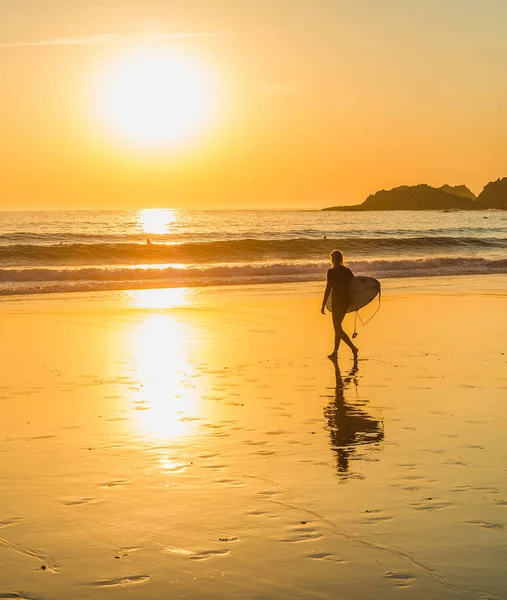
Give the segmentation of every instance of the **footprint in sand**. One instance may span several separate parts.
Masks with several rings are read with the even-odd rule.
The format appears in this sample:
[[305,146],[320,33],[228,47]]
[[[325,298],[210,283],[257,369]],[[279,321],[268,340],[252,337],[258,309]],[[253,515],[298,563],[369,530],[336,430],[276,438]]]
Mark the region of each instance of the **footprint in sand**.
[[246,484],[241,482],[236,481],[231,479],[219,479],[221,480],[216,480],[214,483],[227,485],[231,487],[246,487]]
[[209,470],[221,471],[227,468],[228,466],[229,465],[217,464],[213,464],[209,465],[204,465],[204,468],[211,469]]
[[189,560],[200,561],[206,560],[218,556],[224,556],[229,554],[231,550],[225,549],[223,550],[212,550],[204,551],[197,553],[195,553],[188,557]]
[[474,485],[461,485],[453,488],[452,491],[460,493],[465,492],[476,492],[496,494],[499,493],[498,488],[486,486]]
[[383,574],[385,578],[391,581],[398,587],[405,587],[409,586],[412,582],[414,578],[412,575],[391,571],[387,571]]
[[341,559],[331,554],[323,552],[315,552],[309,555],[308,554],[308,558],[315,560],[322,560],[331,561],[337,563],[343,563],[348,562],[344,559]]
[[268,442],[266,441],[261,441],[247,440],[242,443],[250,445],[259,446],[268,445]]
[[130,481],[128,480],[111,480],[113,481],[106,482],[102,484],[99,485],[104,488],[109,488],[121,486],[126,484]]
[[140,550],[140,548],[136,546],[128,546],[130,547],[125,547],[119,548],[119,549],[115,557],[117,556],[120,557],[125,557],[130,555],[131,553],[136,552]]
[[8,527],[8,526],[12,525],[21,521],[23,519],[20,517],[12,517],[14,518],[9,518],[1,520],[0,521],[0,528]]
[[456,466],[467,466],[467,463],[461,460],[452,459],[450,460],[444,461],[443,464],[451,465]]
[[496,523],[486,522],[480,520],[477,520],[473,521],[468,521],[465,523],[478,525],[481,527],[490,531],[492,531],[499,532],[504,530],[504,525]]
[[249,512],[248,511],[247,515],[252,516],[268,516],[269,513],[259,510],[254,510]]
[[276,496],[278,493],[279,495],[279,491],[273,490],[266,490],[264,491],[259,491],[258,494],[264,497],[268,497],[268,498]]
[[437,498],[427,498],[427,499],[416,502],[411,503],[411,505],[415,510],[424,511],[434,511],[442,509],[453,505],[453,503],[445,502],[439,502]]
[[151,577],[148,575],[141,575],[137,576],[132,576],[109,580],[103,580],[88,584],[94,587],[106,588],[113,587],[127,587],[148,581]]
[[291,543],[297,543],[317,540],[323,537],[322,533],[319,532],[318,529],[309,524],[311,522],[304,521],[290,527],[291,535],[285,538],[283,538],[279,541]]
[[82,498],[67,500],[62,503],[66,506],[75,506],[93,503],[97,502],[97,499],[94,497],[84,497],[86,498]]
[[386,514],[382,514],[382,510],[373,509],[365,511],[367,514],[362,520],[362,524],[369,524],[374,525],[384,521],[392,520],[394,517],[391,515]]

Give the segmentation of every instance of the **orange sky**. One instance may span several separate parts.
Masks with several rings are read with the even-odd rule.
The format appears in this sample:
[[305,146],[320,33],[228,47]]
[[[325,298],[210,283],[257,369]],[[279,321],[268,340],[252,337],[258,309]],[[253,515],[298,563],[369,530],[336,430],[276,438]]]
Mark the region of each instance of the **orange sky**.
[[[95,0],[3,0],[0,6],[0,75],[2,82],[0,105],[0,209],[72,208],[185,207],[313,207],[360,202],[377,189],[424,182],[434,185],[465,183],[477,193],[490,180],[507,175],[507,85],[505,81],[507,3],[500,0],[354,0]],[[114,135],[97,113],[97,76],[134,48],[152,44],[189,57],[212,75],[220,94],[213,121],[186,144],[165,149],[137,148]]]

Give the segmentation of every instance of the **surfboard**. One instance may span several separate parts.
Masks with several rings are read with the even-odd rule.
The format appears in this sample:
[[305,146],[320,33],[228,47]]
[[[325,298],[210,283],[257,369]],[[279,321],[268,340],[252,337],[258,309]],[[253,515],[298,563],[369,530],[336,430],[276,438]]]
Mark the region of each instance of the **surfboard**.
[[[380,294],[381,286],[379,281],[370,277],[357,276],[352,279],[350,285],[350,304],[347,313],[354,312],[366,306]],[[328,311],[332,312],[332,291],[325,305]]]

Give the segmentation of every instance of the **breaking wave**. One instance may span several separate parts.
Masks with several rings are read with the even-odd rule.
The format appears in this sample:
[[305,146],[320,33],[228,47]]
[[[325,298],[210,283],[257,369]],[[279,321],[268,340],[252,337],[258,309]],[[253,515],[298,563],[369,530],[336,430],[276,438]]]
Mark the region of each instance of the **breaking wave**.
[[[323,280],[329,264],[321,262],[301,262],[295,263],[229,264],[196,266],[130,267],[103,266],[76,268],[0,268],[0,295],[138,288],[195,286],[310,281]],[[471,257],[432,257],[423,259],[383,260],[361,260],[349,261],[348,265],[356,275],[374,276],[378,278],[484,274],[507,273],[507,259],[490,259]]]
[[111,265],[181,263],[185,264],[206,263],[225,263],[287,260],[320,259],[336,247],[353,256],[364,257],[373,255],[414,254],[468,253],[507,248],[507,238],[446,237],[421,236],[417,237],[352,238],[317,239],[313,238],[277,239],[248,239],[164,244],[118,243],[77,243],[50,245],[13,244],[0,247],[0,263],[4,266],[29,265],[83,265],[106,264]]

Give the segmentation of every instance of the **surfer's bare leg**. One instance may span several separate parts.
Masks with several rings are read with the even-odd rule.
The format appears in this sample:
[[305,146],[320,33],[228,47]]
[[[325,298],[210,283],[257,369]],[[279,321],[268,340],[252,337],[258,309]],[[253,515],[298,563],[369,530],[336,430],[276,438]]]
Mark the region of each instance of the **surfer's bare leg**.
[[344,332],[342,326],[342,322],[345,314],[345,310],[341,310],[338,308],[333,307],[333,313],[332,311],[333,321],[333,325],[335,333],[334,344],[334,348],[332,353],[328,357],[332,359],[336,358],[337,356],[341,340],[343,338]]
[[356,358],[357,358],[358,353],[358,349],[353,343],[349,337],[342,328],[342,333],[341,338],[349,347],[352,351],[355,359]]
[[358,350],[349,337],[343,329],[342,323],[346,313],[346,308],[341,309],[343,310],[333,308],[333,324],[335,332],[335,342],[334,349],[331,355],[329,355],[329,358],[335,358],[337,355],[339,346],[342,339],[352,351],[355,359],[357,358]]
[[335,331],[335,339],[333,352],[329,355],[328,354],[328,358],[335,359],[336,359],[338,352],[341,339],[341,333],[337,331]]

